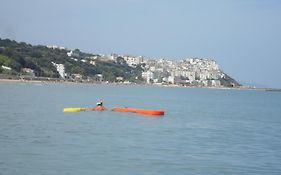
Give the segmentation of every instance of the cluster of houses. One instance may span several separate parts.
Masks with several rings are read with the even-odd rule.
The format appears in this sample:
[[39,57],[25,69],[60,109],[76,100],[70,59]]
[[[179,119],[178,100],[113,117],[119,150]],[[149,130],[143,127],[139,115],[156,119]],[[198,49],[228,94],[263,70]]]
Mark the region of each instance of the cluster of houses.
[[[78,60],[79,54],[72,50],[67,53],[68,57],[76,61],[88,62],[90,64],[95,65],[97,59],[104,61],[117,61],[117,57],[122,57],[126,62],[129,66],[134,67],[141,64],[144,71],[142,73],[142,77],[147,84],[178,84],[194,86],[208,86],[217,87],[221,86],[221,81],[226,75],[220,70],[218,65],[215,61],[211,59],[195,58],[191,58],[178,61],[179,60],[155,59],[151,59],[142,57],[144,56],[120,55],[114,54],[106,55],[100,54],[94,55]],[[66,75],[63,64],[59,64],[53,63],[62,78],[65,78]],[[102,81],[103,79],[102,74],[97,74],[97,80]],[[83,77],[78,74],[73,76],[77,79],[81,79]],[[124,77],[117,77],[116,81],[122,81]]]
[[191,59],[187,59],[178,61],[174,61],[162,59],[158,60],[147,60],[145,63],[145,70],[142,74],[142,76],[146,81],[147,83],[166,84],[178,84],[194,86],[210,86],[217,87],[221,86],[221,79],[225,77],[225,75],[219,68],[218,64],[214,60],[210,59],[189,58]]
[[[208,86],[217,87],[221,86],[221,80],[226,76],[219,68],[218,64],[214,60],[210,59],[194,58],[186,59],[178,61],[174,60],[173,61],[164,59],[149,59],[142,56],[120,55],[114,54],[109,55],[97,55],[91,58],[90,63],[94,65],[96,59],[100,59],[104,61],[116,61],[118,57],[122,57],[130,67],[135,67],[138,65],[142,65],[144,70],[142,73],[142,77],[147,84],[178,84],[194,86]],[[118,77],[119,81],[123,77]]]
[[[97,59],[104,61],[117,61],[118,57],[122,57],[126,62],[129,66],[134,67],[141,65],[144,71],[142,73],[142,77],[145,83],[150,84],[167,84],[178,85],[178,84],[190,86],[206,86],[217,87],[221,86],[221,80],[226,76],[219,68],[218,64],[214,60],[210,59],[196,58],[192,58],[181,60],[154,59],[144,58],[143,56],[121,55],[114,54],[106,55],[101,54],[93,55],[79,59],[79,53],[75,52],[75,50],[71,50],[67,52],[67,56],[71,59],[78,61],[87,62],[90,64],[95,65]],[[67,75],[65,72],[65,68],[63,64],[59,64],[52,62],[52,63],[56,68],[60,76],[63,80]],[[23,72],[34,75],[33,69],[25,68]],[[103,75],[99,74],[95,76],[97,81],[103,81]],[[82,75],[76,74],[71,76],[75,79],[82,79]],[[52,46],[48,46],[49,48],[58,49],[65,49],[64,47]],[[125,81],[122,77],[117,77],[116,81],[120,82]]]

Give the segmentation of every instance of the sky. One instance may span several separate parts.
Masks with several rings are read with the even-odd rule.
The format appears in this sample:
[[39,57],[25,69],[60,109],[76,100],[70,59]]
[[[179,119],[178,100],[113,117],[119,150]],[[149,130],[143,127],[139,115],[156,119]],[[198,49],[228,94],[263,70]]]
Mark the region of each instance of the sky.
[[119,54],[140,55],[149,58],[177,60],[196,57],[214,59],[223,71],[241,83],[266,87],[281,88],[281,1],[277,0],[151,0],[50,0],[0,0],[0,38],[7,38],[32,44],[53,45],[65,46],[70,49],[78,48],[82,51],[91,53],[104,54],[115,53]]

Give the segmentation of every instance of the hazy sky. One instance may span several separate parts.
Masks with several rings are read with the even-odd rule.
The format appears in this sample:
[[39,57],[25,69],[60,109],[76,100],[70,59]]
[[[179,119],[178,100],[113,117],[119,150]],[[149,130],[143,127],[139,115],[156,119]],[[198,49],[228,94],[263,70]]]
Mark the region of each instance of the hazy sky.
[[64,46],[71,49],[78,48],[83,51],[93,53],[109,53],[140,55],[147,57],[174,59],[180,59],[194,57],[214,58],[223,70],[238,81],[264,85],[268,87],[276,87],[281,88],[281,1],[277,0],[99,0],[13,0],[0,0],[0,38],[8,38],[33,44],[42,44],[47,45],[51,44]]

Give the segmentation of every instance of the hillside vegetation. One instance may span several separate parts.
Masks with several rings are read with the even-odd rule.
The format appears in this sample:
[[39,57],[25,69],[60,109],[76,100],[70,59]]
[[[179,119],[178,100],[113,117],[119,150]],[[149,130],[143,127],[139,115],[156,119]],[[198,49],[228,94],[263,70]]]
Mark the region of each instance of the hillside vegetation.
[[[73,78],[72,75],[81,74],[83,79],[90,78],[94,78],[98,74],[103,75],[103,80],[112,82],[116,80],[116,77],[122,77],[126,80],[135,81],[141,81],[141,76],[142,68],[139,66],[135,67],[135,68],[128,66],[122,57],[118,58],[117,61],[103,61],[100,59],[95,59],[95,65],[91,64],[90,65],[91,57],[96,56],[93,54],[84,53],[77,49],[73,51],[77,54],[70,57],[66,54],[71,50],[63,49],[57,49],[49,48],[46,46],[40,46],[42,45],[34,46],[30,45],[23,42],[18,43],[18,42],[7,39],[0,39],[0,73],[4,73],[18,76],[23,74],[22,69],[25,68],[29,68],[33,70],[36,77],[42,77],[59,78],[60,76],[52,62],[59,64],[63,64],[65,67],[65,72],[68,77],[66,78]],[[4,70],[2,66],[10,67],[13,70]]]

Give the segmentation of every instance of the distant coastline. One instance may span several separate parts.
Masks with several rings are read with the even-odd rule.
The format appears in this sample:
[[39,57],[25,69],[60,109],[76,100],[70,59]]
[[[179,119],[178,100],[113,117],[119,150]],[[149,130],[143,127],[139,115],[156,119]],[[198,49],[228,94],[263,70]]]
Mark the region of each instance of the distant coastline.
[[51,80],[53,79],[47,80],[35,80],[15,79],[5,79],[1,78],[0,81],[0,85],[6,83],[32,83],[36,84],[40,83],[47,84],[52,84],[56,83],[60,84],[84,84],[103,85],[112,85],[137,86],[142,86],[161,87],[170,87],[187,88],[191,88],[210,89],[214,89],[233,90],[251,90],[260,91],[277,92],[281,92],[281,89],[275,88],[259,88],[242,86],[238,87],[214,87],[194,86],[189,86],[169,85],[160,85],[150,84],[152,85],[146,84],[127,84],[121,83],[115,82],[117,83],[107,82],[89,82],[85,81],[81,82],[77,81],[59,80]]

